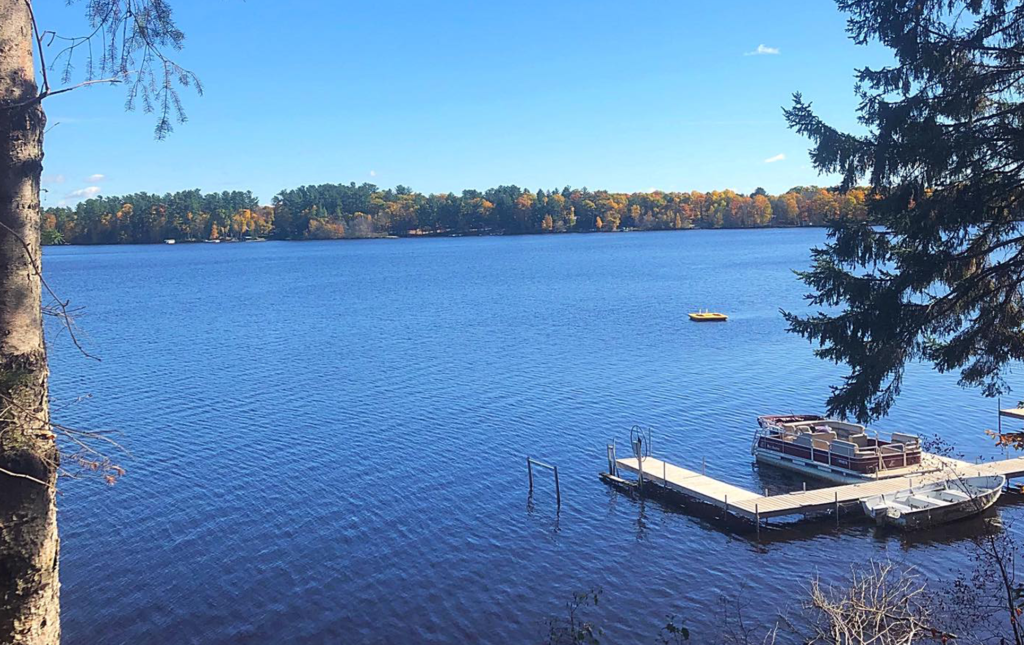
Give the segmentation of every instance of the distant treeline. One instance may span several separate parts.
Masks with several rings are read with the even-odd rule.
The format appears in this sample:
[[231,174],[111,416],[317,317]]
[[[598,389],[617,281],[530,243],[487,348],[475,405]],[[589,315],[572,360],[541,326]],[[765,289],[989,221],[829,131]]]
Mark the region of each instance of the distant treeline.
[[531,191],[514,186],[502,186],[485,191],[467,190],[460,194],[419,194],[403,186],[382,190],[372,183],[306,186],[279,192],[271,206],[261,206],[249,190],[204,194],[197,189],[160,196],[146,193],[87,199],[73,208],[59,207],[44,210],[43,242],[76,244],[153,243],[167,239],[188,240],[264,238],[291,239],[327,239],[422,235],[469,235],[755,227],[820,225],[838,216],[864,217],[866,189],[855,189],[843,194],[817,187],[796,187],[780,195],[768,195],[762,188],[747,196],[730,191],[618,193],[569,188]]

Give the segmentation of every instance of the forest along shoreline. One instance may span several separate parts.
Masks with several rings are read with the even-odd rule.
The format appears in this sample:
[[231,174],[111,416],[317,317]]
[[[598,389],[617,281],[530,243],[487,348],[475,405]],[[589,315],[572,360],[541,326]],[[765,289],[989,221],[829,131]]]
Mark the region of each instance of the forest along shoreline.
[[147,244],[167,242],[357,239],[409,237],[441,237],[711,229],[781,228],[822,226],[838,218],[866,219],[866,188],[856,188],[844,193],[814,186],[800,186],[775,196],[759,188],[747,196],[733,191],[650,192],[620,193],[569,188],[533,191],[507,185],[485,191],[466,190],[461,193],[426,194],[414,192],[403,186],[381,190],[373,183],[306,186],[278,193],[269,205],[261,205],[251,191],[230,191],[204,194],[198,189],[160,195],[144,193],[86,199],[74,206],[46,207],[41,220],[43,244]]

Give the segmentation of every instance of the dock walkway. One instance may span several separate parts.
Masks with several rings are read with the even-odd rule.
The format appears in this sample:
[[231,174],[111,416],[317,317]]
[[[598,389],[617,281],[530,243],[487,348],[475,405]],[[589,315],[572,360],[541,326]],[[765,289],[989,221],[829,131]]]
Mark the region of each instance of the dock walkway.
[[[854,503],[871,496],[899,491],[913,486],[956,477],[997,474],[1010,478],[1024,475],[1024,456],[976,464],[930,455],[944,466],[902,476],[769,496],[749,491],[702,474],[650,457],[644,459],[642,465],[643,479],[708,504],[721,507],[728,513],[752,521],[794,515],[815,513]],[[640,473],[639,461],[633,457],[614,460],[620,469],[636,474]]]

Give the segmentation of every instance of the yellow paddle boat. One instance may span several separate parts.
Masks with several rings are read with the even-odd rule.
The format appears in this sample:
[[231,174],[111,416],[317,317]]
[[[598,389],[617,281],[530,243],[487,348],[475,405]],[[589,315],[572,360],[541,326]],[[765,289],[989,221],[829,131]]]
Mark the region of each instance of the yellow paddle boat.
[[726,314],[714,312],[710,312],[705,310],[687,314],[691,320],[697,322],[722,322],[727,321],[728,317]]

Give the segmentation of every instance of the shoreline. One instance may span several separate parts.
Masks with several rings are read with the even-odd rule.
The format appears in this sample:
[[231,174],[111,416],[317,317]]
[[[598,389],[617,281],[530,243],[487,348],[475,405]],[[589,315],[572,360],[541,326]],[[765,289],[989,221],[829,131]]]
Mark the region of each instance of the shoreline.
[[272,238],[241,240],[232,239],[212,240],[187,240],[175,239],[171,244],[163,240],[156,242],[92,243],[77,243],[41,244],[45,247],[137,246],[165,246],[208,244],[243,244],[265,242],[337,242],[379,240],[398,240],[428,238],[525,237],[604,234],[609,235],[632,233],[674,233],[704,231],[745,231],[756,230],[760,231],[828,228],[828,225],[788,225],[709,228],[693,227],[678,229],[639,229],[635,228],[612,231],[570,231],[520,232],[516,233],[500,232],[473,232],[457,233],[439,232],[402,235],[381,235],[377,236],[328,238],[324,239],[300,238]]

